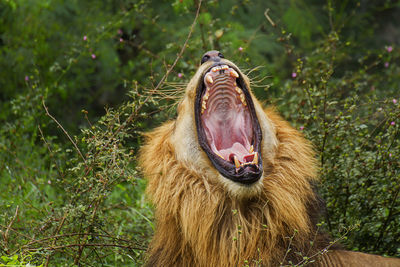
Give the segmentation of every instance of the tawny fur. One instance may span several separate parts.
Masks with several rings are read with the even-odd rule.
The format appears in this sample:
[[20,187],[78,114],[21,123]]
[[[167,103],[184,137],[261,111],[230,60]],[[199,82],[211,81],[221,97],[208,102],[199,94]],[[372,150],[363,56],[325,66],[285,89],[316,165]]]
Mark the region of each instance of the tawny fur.
[[[155,207],[156,230],[148,253],[147,266],[243,266],[246,262],[251,266],[277,266],[284,264],[301,262],[304,256],[310,257],[328,246],[328,240],[316,230],[315,221],[319,207],[319,202],[313,190],[312,184],[317,181],[315,157],[311,144],[297,131],[286,122],[272,109],[264,110],[252,94],[257,116],[263,132],[262,153],[264,170],[262,180],[251,186],[238,185],[221,176],[213,166],[198,144],[194,119],[194,103],[195,91],[201,80],[202,76],[210,64],[204,63],[187,86],[185,97],[179,105],[177,119],[166,123],[147,135],[147,142],[141,149],[140,164],[148,181],[147,193]],[[320,261],[315,257],[316,262],[322,265],[332,266],[330,257]],[[340,263],[338,255],[332,253],[335,262]],[[223,63],[235,66],[232,62],[223,59]],[[245,80],[248,88],[250,88],[248,79],[241,73]]]

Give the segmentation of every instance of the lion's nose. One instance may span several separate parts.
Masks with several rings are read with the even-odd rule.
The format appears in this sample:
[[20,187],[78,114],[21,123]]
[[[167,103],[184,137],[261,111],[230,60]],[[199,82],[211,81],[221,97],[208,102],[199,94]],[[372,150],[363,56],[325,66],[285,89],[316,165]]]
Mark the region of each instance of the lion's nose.
[[218,62],[222,59],[220,58],[224,58],[223,54],[216,50],[212,50],[207,52],[202,56],[201,63],[202,64],[208,61]]

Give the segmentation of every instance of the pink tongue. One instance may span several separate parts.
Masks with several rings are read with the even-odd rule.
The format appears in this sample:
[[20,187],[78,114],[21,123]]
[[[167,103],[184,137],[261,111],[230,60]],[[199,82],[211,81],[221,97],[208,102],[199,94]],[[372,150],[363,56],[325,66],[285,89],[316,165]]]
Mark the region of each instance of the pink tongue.
[[[206,111],[202,118],[208,142],[211,148],[215,154],[222,156],[225,160],[229,161],[229,156],[232,154],[236,155],[240,162],[245,162],[244,157],[249,154],[249,150],[251,145],[252,128],[249,113],[245,107],[240,103],[231,102],[228,106],[225,102],[224,108],[210,109]],[[209,113],[210,110],[214,110]]]
[[220,155],[222,155],[225,159],[229,159],[229,156],[232,154],[236,155],[238,159],[241,162],[245,162],[244,157],[249,154],[248,149],[245,148],[241,143],[237,142],[235,143],[234,143],[232,147],[227,149],[223,149],[219,151]]

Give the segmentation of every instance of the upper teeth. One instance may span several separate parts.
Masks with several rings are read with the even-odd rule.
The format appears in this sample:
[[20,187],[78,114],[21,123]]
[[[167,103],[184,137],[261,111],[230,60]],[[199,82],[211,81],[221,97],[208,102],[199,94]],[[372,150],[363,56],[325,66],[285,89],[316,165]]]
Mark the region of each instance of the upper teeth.
[[209,91],[207,90],[203,97],[203,100],[208,100],[209,96]]
[[210,74],[208,73],[206,76],[206,81],[211,84],[213,83],[213,80]]
[[238,73],[234,70],[232,69],[230,73],[232,77],[238,78],[239,77]]
[[203,99],[202,104],[201,114],[203,114],[206,109],[207,109],[206,100],[204,100]]
[[244,94],[242,93],[238,96],[240,96],[241,101],[245,107],[247,105]]
[[[212,72],[216,72],[220,70],[228,70],[229,68],[229,66],[227,65],[224,65],[220,66],[216,66],[211,69]],[[238,73],[234,70],[232,68],[231,73],[231,75],[234,77],[238,78],[239,77]]]
[[[224,72],[226,69],[227,71],[225,75],[230,75],[228,77],[238,78],[239,74],[232,68],[231,68],[227,65],[222,65],[220,66],[216,66],[211,69],[211,71],[206,74],[204,78],[204,84],[205,82],[207,88],[206,92],[203,96],[202,101],[201,113],[202,115],[207,108],[207,101],[209,97],[210,93],[208,92],[211,90],[211,86],[213,86],[214,82],[213,76],[215,77],[214,78],[219,75],[223,75],[225,74],[212,74],[221,70]],[[241,88],[236,85],[236,78],[233,82],[236,91],[238,95],[238,97],[244,106],[247,106],[246,99],[244,94]],[[217,79],[217,85],[219,79]]]

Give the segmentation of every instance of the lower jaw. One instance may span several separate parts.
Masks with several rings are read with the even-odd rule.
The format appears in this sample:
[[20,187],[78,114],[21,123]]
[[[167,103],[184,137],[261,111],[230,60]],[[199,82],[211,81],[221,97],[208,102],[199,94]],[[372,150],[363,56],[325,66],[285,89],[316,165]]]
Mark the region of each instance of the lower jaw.
[[236,182],[233,181],[219,174],[218,180],[219,178],[219,180],[227,190],[232,197],[239,198],[250,198],[255,196],[259,194],[262,190],[264,177],[262,175],[256,182],[249,184],[244,184]]

